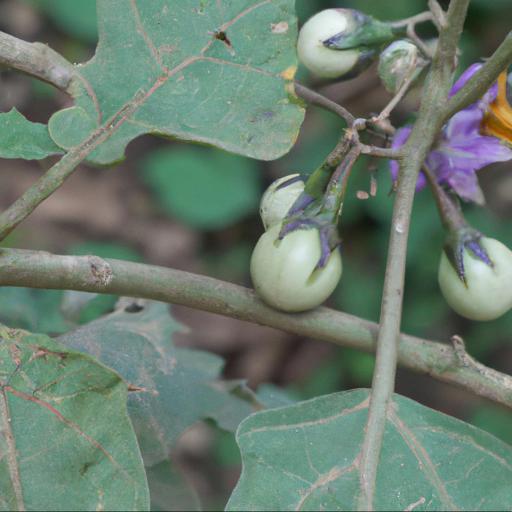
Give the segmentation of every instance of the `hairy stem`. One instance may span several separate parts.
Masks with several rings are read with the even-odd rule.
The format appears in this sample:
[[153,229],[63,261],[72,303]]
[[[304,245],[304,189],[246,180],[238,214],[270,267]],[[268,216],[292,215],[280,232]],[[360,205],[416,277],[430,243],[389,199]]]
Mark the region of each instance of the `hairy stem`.
[[452,0],[447,16],[447,28],[441,31],[438,45],[426,83],[419,115],[404,149],[403,163],[401,165],[393,214],[381,311],[380,326],[377,342],[377,354],[366,431],[361,454],[359,510],[372,510],[375,491],[377,474],[389,403],[393,394],[398,353],[398,347],[403,299],[405,268],[409,227],[417,178],[424,160],[435,138],[453,76],[457,46],[470,0]]
[[[33,288],[73,290],[144,298],[181,305],[283,330],[292,333],[368,352],[375,351],[378,324],[323,307],[310,312],[298,314],[285,314],[265,305],[252,290],[211,278],[168,268],[92,256],[66,256],[54,255],[46,252],[11,249],[0,249],[0,286],[24,286]],[[398,359],[401,365],[412,370],[461,387],[475,394],[512,408],[512,377],[497,372],[478,363],[462,364],[450,345],[401,334],[399,341]]]
[[21,71],[53,85],[59,89],[68,92],[71,86],[74,75],[74,69],[72,64],[59,54],[46,45],[41,43],[29,43],[0,31],[0,64]]

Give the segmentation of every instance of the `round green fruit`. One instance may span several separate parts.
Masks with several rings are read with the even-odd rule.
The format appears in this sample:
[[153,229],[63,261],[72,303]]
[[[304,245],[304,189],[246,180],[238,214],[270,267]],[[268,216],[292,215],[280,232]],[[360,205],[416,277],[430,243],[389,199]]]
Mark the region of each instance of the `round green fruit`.
[[325,301],[332,293],[340,279],[342,272],[342,261],[340,252],[337,248],[332,252],[325,266],[321,268],[316,268],[321,256],[321,249],[319,232],[315,229],[293,231],[285,236],[282,240],[278,240],[280,225],[276,224],[261,236],[253,252],[251,262],[251,274],[254,286],[258,295],[268,304],[285,312],[298,312],[313,309]]
[[345,9],[328,9],[320,12],[309,19],[300,30],[297,47],[299,59],[308,69],[319,77],[330,78],[338,78],[350,72],[359,61],[360,51],[356,49],[342,50],[334,50],[325,46],[323,42],[344,31],[351,32],[354,23],[351,10]]
[[462,316],[472,320],[485,321],[493,320],[503,315],[512,308],[512,252],[502,243],[494,239],[482,238],[479,243],[486,251],[494,266],[489,265],[465,249],[463,255],[465,282],[460,278],[444,252],[441,257],[438,276],[440,288],[446,300],[452,309]]

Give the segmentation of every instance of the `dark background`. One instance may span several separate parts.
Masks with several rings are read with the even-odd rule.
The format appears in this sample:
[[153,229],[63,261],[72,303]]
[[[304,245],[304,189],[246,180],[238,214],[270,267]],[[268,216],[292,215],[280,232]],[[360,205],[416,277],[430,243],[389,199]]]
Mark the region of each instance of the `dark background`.
[[[129,145],[126,160],[113,168],[96,168],[83,165],[69,180],[5,241],[3,245],[73,254],[90,253],[147,262],[199,273],[250,286],[248,270],[251,251],[262,230],[257,211],[260,194],[274,178],[297,171],[308,172],[320,163],[337,141],[343,123],[331,114],[310,107],[298,143],[289,155],[268,164],[228,155],[217,150],[144,136]],[[247,378],[252,387],[273,382],[300,399],[371,384],[373,356],[241,322],[180,307],[172,307],[177,318],[191,329],[179,343],[216,352],[226,359],[225,375],[230,378]],[[403,331],[420,336],[447,341],[454,333],[464,337],[470,353],[486,364],[509,374],[512,370],[512,312],[490,324],[465,321],[448,309],[437,287],[437,270],[443,235],[429,190],[419,193],[415,204],[408,258]],[[328,304],[335,308],[376,321],[379,312],[392,203],[387,163],[362,159],[350,183],[342,219],[344,242],[344,276]],[[84,61],[93,55],[96,38],[94,0],[0,0],[0,29],[28,41],[44,41],[74,63]],[[221,506],[239,474],[239,456],[232,436],[202,423],[185,434],[175,455],[199,491],[207,507]],[[404,370],[398,371],[397,391],[426,405],[471,422],[512,443],[512,414],[456,388]],[[488,207],[466,206],[465,212],[475,227],[511,246],[512,162],[482,169],[480,176]],[[460,69],[492,52],[511,27],[512,3],[508,0],[473,0],[461,44]],[[0,290],[0,319],[12,325],[56,334],[67,329],[55,316],[63,293],[5,289]],[[21,74],[0,69],[0,112],[15,106],[32,121],[46,122],[51,113],[70,104],[69,98],[48,86]],[[297,79],[315,87],[360,117],[378,112],[390,98],[378,82],[374,66],[356,79],[341,83],[319,82],[301,68]],[[427,7],[424,0],[382,0],[342,1],[296,0],[301,21],[322,8],[352,6],[387,21],[417,14]],[[40,162],[0,161],[0,208],[5,208],[52,164],[51,158]],[[391,116],[396,127],[408,120],[419,102],[419,90],[414,90]],[[368,191],[372,173],[378,178],[377,197],[359,201],[356,191]],[[435,36],[428,24],[418,30],[424,37]],[[97,307],[108,310],[114,299],[106,297]]]

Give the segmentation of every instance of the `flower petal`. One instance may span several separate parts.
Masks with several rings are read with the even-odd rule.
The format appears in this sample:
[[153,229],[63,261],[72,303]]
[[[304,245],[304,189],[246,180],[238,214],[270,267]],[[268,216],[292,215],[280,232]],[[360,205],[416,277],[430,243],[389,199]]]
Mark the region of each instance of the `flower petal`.
[[442,151],[446,157],[452,170],[456,172],[461,170],[470,171],[476,171],[492,163],[497,162],[512,160],[512,149],[494,137],[484,136],[477,134],[474,136],[450,141]]
[[493,137],[483,136],[477,132],[465,137],[454,138],[446,140],[434,150],[430,152],[427,158],[427,164],[435,174],[439,183],[448,183],[461,198],[483,204],[484,198],[477,181],[476,171],[494,162],[512,160],[512,149],[503,144],[497,139]]
[[[451,97],[458,93],[462,88],[476,73],[483,65],[482,63],[474,63],[467,68],[460,76],[451,89],[449,93],[449,97]],[[466,108],[473,108],[477,106],[483,110],[485,110],[489,104],[496,98],[497,92],[497,85],[495,82],[491,87],[483,96],[480,100]]]
[[482,63],[474,63],[467,68],[460,76],[450,90],[449,97],[453,96],[460,91],[465,84],[471,79],[482,66]]
[[478,132],[480,128],[480,125],[484,116],[484,112],[478,108],[473,107],[462,110],[457,113],[449,120],[444,129],[444,135],[446,139],[459,138],[463,138]]
[[485,197],[479,185],[477,175],[473,172],[466,173],[463,172],[459,173],[453,174],[448,178],[447,182],[456,193],[460,197],[465,200],[474,202],[477,204],[481,205],[485,204]]

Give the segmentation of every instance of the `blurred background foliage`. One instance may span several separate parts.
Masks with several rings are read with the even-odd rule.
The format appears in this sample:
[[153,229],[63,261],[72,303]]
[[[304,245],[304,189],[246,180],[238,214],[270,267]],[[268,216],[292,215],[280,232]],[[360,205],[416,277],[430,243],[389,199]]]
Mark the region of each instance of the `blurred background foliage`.
[[[74,254],[94,254],[170,266],[248,285],[250,251],[262,231],[258,215],[259,196],[272,179],[294,172],[311,172],[335,145],[343,124],[336,116],[311,107],[295,148],[280,160],[264,163],[229,155],[218,150],[149,137],[140,138],[129,146],[126,160],[110,170],[85,165],[5,241],[4,245]],[[228,319],[175,306],[175,316],[191,330],[180,337],[180,345],[213,351],[226,359],[225,376],[246,379],[254,389],[266,382],[281,386],[293,398],[307,398],[336,391],[370,385],[373,366],[372,356]],[[447,341],[455,332],[466,339],[469,352],[486,364],[509,374],[512,370],[512,312],[495,322],[478,324],[466,321],[450,312],[438,290],[436,272],[444,235],[428,190],[418,194],[412,221],[402,330],[415,335]],[[386,162],[360,159],[350,184],[343,216],[344,276],[329,305],[371,320],[378,321],[392,204],[391,183]],[[92,57],[97,38],[95,0],[0,0],[0,29],[24,39],[44,41],[75,63]],[[115,298],[69,292],[2,288],[0,292],[0,322],[56,335],[112,309]],[[211,425],[200,424],[184,434],[173,456],[208,508],[222,507],[240,471],[238,451],[233,437]],[[400,369],[396,389],[419,402],[471,422],[512,444],[512,414],[459,390]],[[479,229],[512,247],[512,177],[510,162],[483,169],[479,176],[488,201],[488,208],[466,207],[467,218]],[[461,45],[460,69],[491,53],[510,28],[511,2],[507,0],[473,0]],[[46,122],[52,112],[69,104],[69,98],[48,86],[16,73],[0,69],[0,111],[6,111],[15,106],[32,121]],[[340,83],[320,82],[300,67],[297,77],[363,117],[380,110],[389,99],[372,68],[356,79]],[[297,0],[297,10],[301,21],[320,9],[331,7],[353,7],[383,19],[398,19],[416,14],[426,8],[425,0]],[[5,208],[53,162],[49,159],[42,162],[3,161],[0,176],[0,207]],[[414,90],[391,117],[397,127],[409,120],[420,99],[419,90]],[[377,181],[377,195],[367,200],[357,199],[357,191],[369,191],[371,179]],[[427,38],[435,34],[428,25],[418,31]]]

